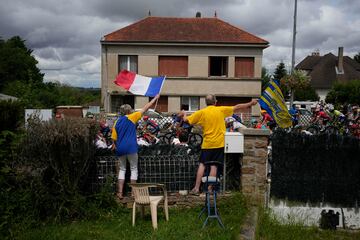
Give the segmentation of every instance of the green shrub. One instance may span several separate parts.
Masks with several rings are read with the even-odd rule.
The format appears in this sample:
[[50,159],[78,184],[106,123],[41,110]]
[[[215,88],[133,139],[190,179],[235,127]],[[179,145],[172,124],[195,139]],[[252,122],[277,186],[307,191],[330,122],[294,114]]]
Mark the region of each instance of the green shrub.
[[38,179],[41,183],[38,189],[33,192],[38,200],[37,206],[40,218],[54,217],[59,220],[66,218],[75,218],[84,214],[81,211],[82,207],[86,201],[84,197],[88,192],[87,186],[90,166],[93,162],[95,149],[93,144],[95,133],[95,125],[87,120],[81,119],[67,119],[59,121],[51,121],[44,123],[37,121],[31,121],[28,127],[26,136],[22,144],[23,148],[21,162],[22,166],[27,166],[29,170],[27,173]]
[[8,100],[10,101],[0,101],[0,132],[7,130],[8,131],[14,131],[19,127],[22,120],[24,116],[24,108],[22,104],[18,101],[14,101]]
[[334,84],[334,85],[326,97],[326,102],[331,103],[332,103],[337,106],[340,104],[346,104],[344,103],[353,104],[360,104],[360,80],[354,80],[347,83],[338,83]]

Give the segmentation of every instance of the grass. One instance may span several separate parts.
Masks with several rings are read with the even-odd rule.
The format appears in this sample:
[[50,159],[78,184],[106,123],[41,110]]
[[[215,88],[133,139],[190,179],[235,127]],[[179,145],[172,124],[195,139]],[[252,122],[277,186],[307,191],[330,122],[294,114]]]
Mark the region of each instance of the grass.
[[322,230],[316,227],[307,227],[299,223],[295,223],[295,222],[284,225],[280,224],[278,220],[267,211],[262,209],[259,212],[258,224],[257,228],[256,237],[257,240],[347,240],[360,239],[360,232],[351,232],[339,230],[334,231],[326,230]]
[[117,239],[129,239],[133,240],[138,239],[144,240],[149,239],[220,239],[233,239],[237,237],[240,231],[241,224],[247,212],[245,201],[240,193],[236,193],[227,199],[222,199],[217,203],[226,229],[221,229],[215,220],[211,219],[208,225],[202,230],[203,219],[197,219],[202,206],[191,208],[184,208],[176,207],[170,208],[169,216],[170,220],[166,223],[162,209],[158,211],[158,230],[154,231],[151,224],[151,219],[149,211],[146,212],[144,219],[141,219],[139,211],[138,213],[135,228],[131,224],[131,209],[120,208],[118,212],[109,214],[100,219],[75,222],[60,225],[56,224],[45,225],[35,229],[29,229],[16,233],[15,239],[25,239],[29,240],[34,239],[74,239],[78,240],[85,239],[93,239],[91,240],[104,239],[108,240]]

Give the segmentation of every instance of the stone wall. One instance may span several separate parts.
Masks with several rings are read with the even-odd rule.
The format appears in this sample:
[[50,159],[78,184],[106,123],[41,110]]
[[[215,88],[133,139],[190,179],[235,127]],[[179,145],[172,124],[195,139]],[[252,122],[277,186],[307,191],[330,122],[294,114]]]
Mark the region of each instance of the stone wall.
[[244,195],[249,198],[251,204],[259,204],[264,205],[265,203],[267,185],[266,180],[267,171],[266,167],[267,161],[267,155],[268,137],[270,134],[270,130],[252,129],[241,129],[241,133],[244,134],[244,151],[243,156],[241,160],[241,190]]

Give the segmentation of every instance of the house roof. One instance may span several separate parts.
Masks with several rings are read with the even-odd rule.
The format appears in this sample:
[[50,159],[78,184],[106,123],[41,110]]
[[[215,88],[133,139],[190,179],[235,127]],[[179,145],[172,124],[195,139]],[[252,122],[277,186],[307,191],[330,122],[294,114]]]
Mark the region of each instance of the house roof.
[[135,23],[108,34],[104,36],[103,42],[160,42],[183,43],[224,43],[268,45],[268,41],[265,40],[243,30],[217,18],[182,18],[160,17],[147,17]]
[[18,100],[18,98],[13,96],[8,95],[0,93],[0,100]]
[[316,89],[327,89],[331,88],[334,82],[347,82],[356,79],[360,79],[360,64],[348,56],[344,56],[343,58],[344,74],[337,74],[336,69],[338,57],[332,54],[333,53],[329,53],[323,56],[308,56],[297,65],[295,69],[299,69],[308,71],[311,78],[311,85]]

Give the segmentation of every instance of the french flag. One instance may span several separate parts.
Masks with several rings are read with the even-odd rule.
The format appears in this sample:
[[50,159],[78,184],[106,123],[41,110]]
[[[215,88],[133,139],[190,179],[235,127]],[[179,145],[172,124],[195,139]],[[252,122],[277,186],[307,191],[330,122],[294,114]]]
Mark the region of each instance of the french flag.
[[146,77],[127,70],[122,70],[118,75],[115,80],[114,83],[117,85],[122,87],[128,91],[136,95],[141,95],[151,97],[153,97],[160,93],[163,84],[165,79],[165,76],[155,77]]

